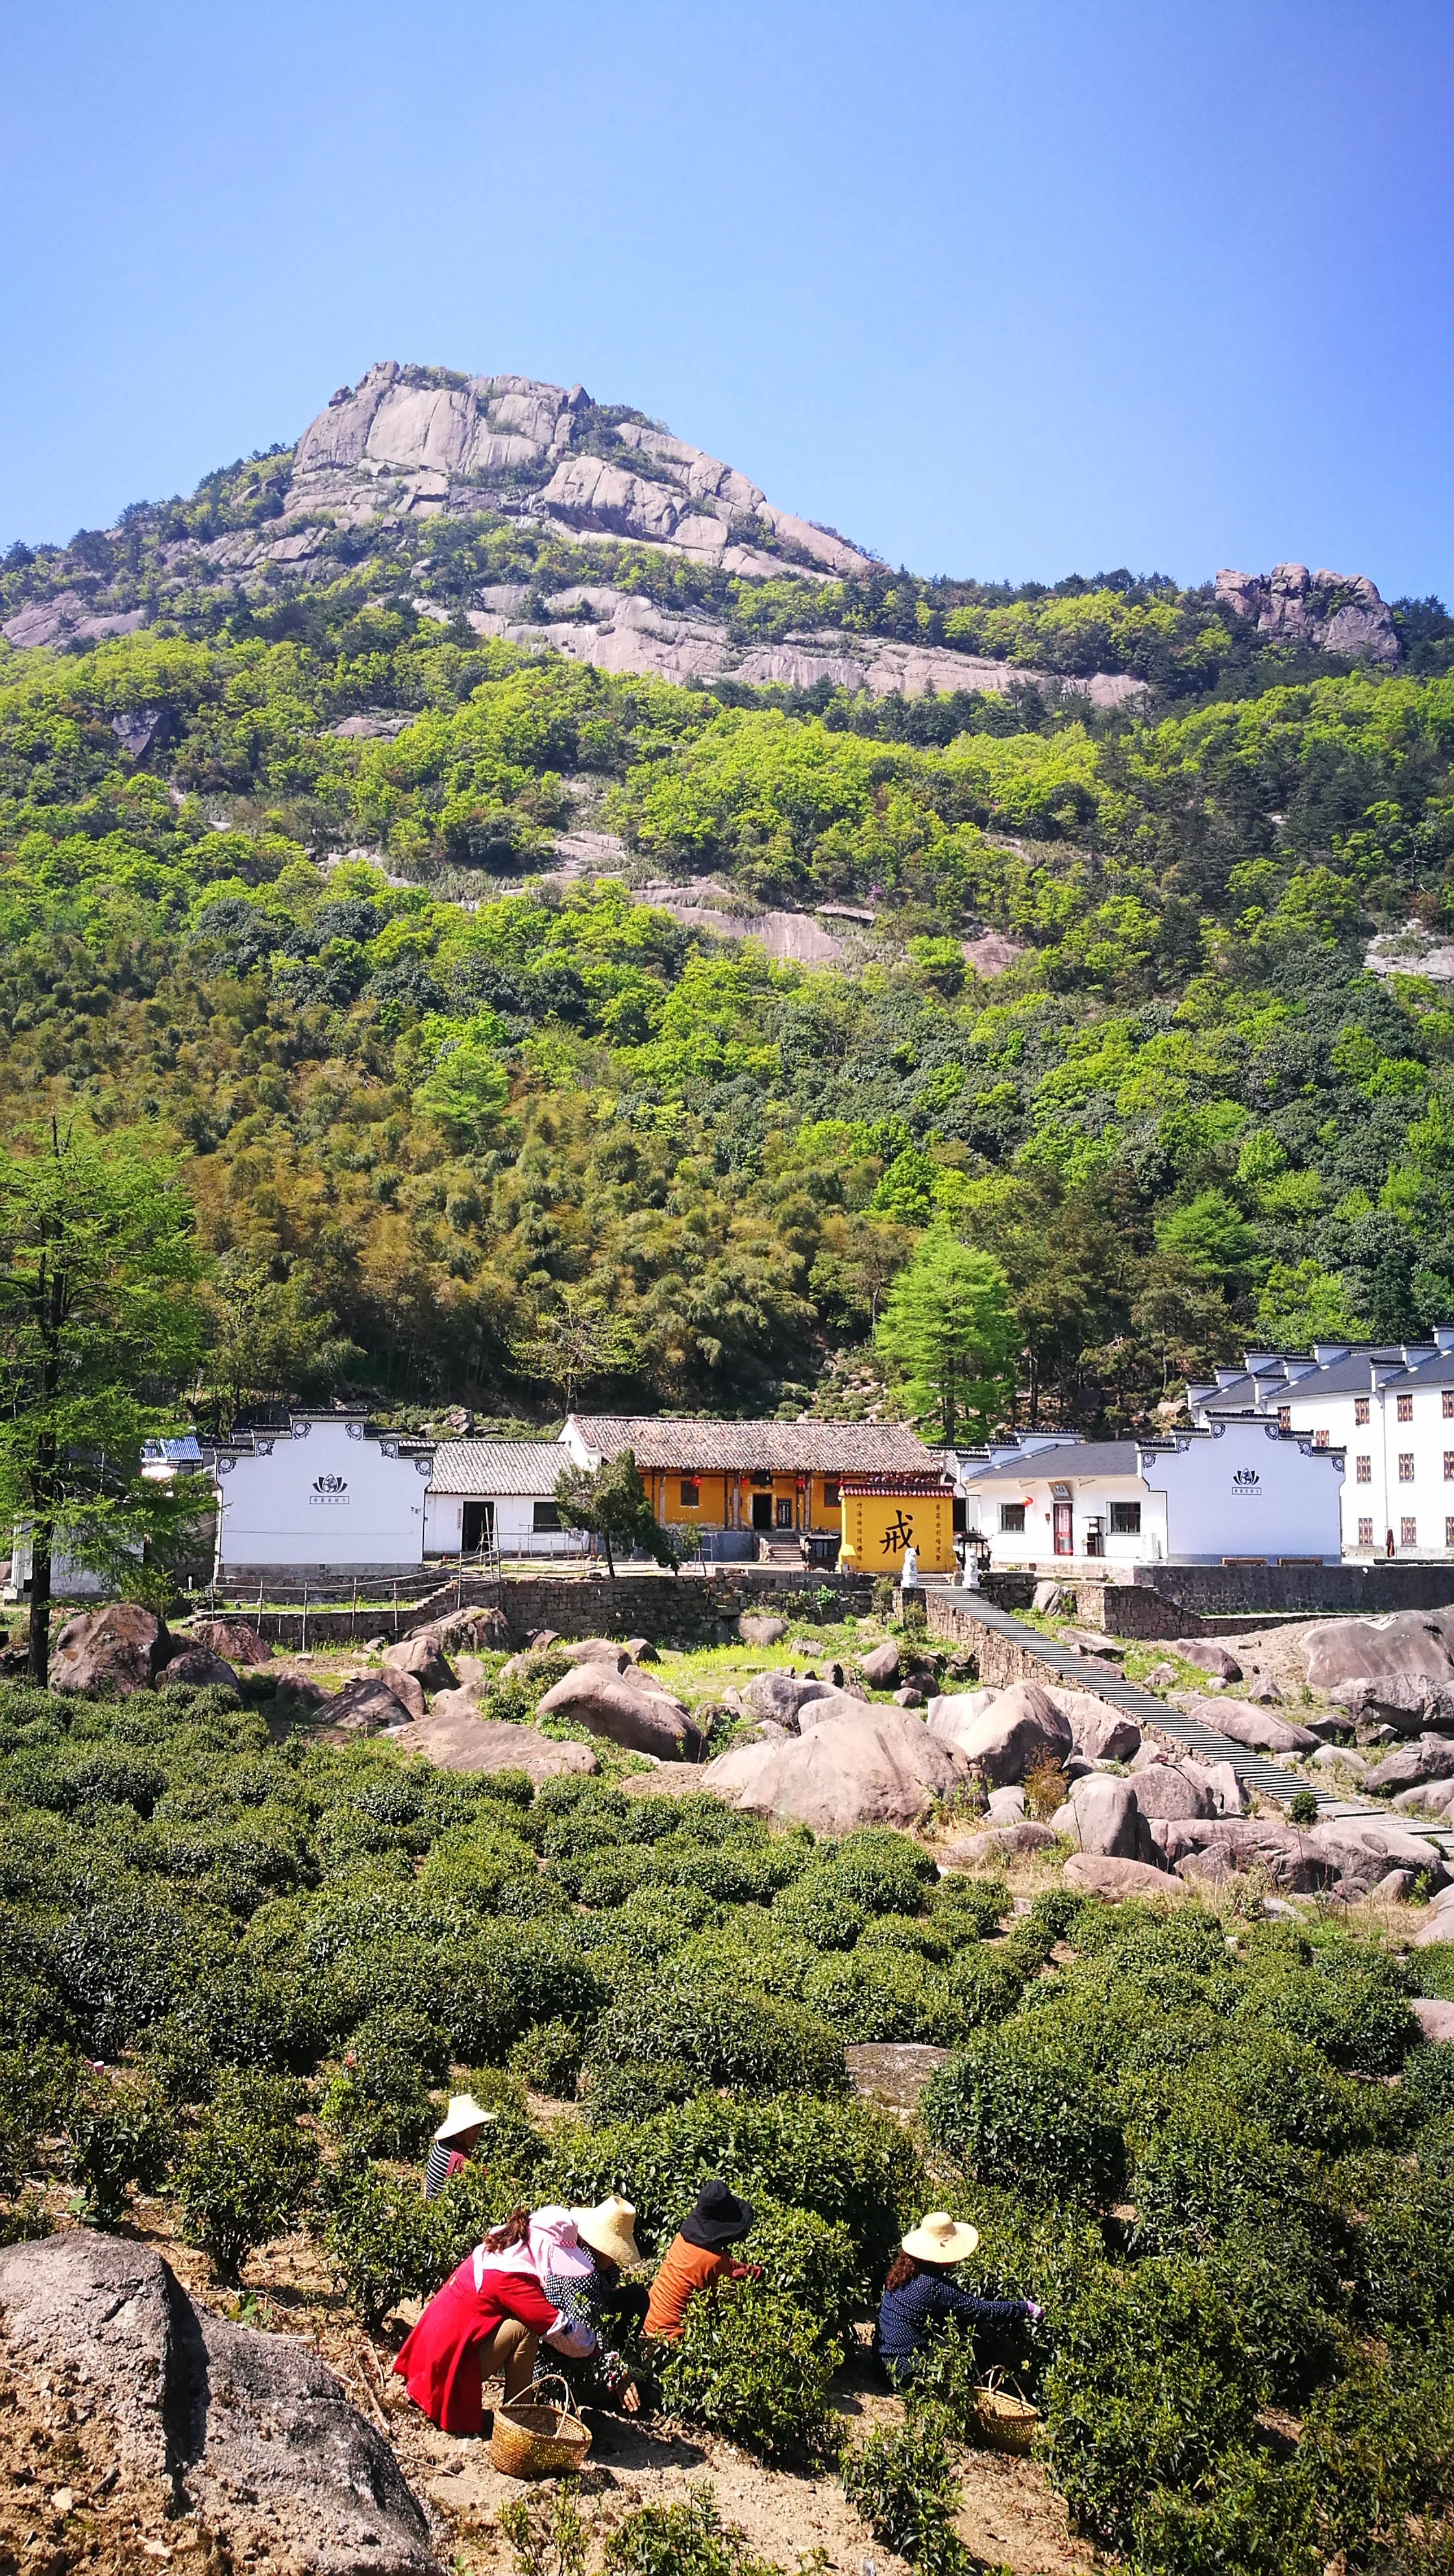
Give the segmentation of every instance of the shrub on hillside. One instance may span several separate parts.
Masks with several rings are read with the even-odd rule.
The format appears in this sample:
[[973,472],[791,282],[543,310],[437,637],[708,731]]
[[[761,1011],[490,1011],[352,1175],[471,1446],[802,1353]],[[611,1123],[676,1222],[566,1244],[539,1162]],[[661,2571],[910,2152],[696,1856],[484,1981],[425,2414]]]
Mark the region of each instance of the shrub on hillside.
[[589,2054],[593,2067],[619,2060],[679,2059],[691,2067],[700,2083],[767,2095],[796,2090],[822,2095],[841,2089],[845,2081],[841,2039],[809,2011],[759,1995],[731,1994],[711,1979],[674,1987],[644,1981],[601,2016],[592,2035]]
[[582,2060],[582,2039],[577,2025],[558,2018],[547,2022],[533,2024],[514,2045],[509,2064],[533,2090],[553,2098],[565,2100],[574,2098]]
[[314,2142],[298,2124],[298,2088],[284,2079],[227,2071],[220,2079],[178,2170],[177,2183],[185,2240],[207,2252],[222,2280],[235,2282],[249,2252],[286,2231],[297,2216],[318,2169]]
[[471,1821],[450,1828],[432,1843],[419,1876],[422,1890],[436,1892],[484,1912],[492,1911],[503,1891],[523,1878],[533,1882],[537,1870],[533,1846],[495,1821]]
[[679,2056],[648,2059],[626,2058],[592,2067],[586,2099],[586,2117],[594,2128],[609,2128],[619,2123],[648,2121],[672,2105],[686,2103],[703,2088],[694,2070]]
[[904,2230],[923,2207],[926,2179],[912,2138],[888,2112],[850,2096],[828,2101],[800,2095],[758,2102],[703,2094],[642,2123],[603,2128],[563,2123],[551,2133],[549,2161],[536,2190],[578,2206],[619,2190],[636,2205],[645,2241],[663,2244],[686,2217],[702,2181],[716,2173],[750,2196],[762,2194],[848,2225],[866,2283],[879,2282]]
[[1410,2166],[1400,2157],[1375,2153],[1351,2158],[1334,2168],[1330,2186],[1351,2216],[1349,2239],[1356,2309],[1378,2333],[1425,2334],[1454,2314],[1454,2187],[1447,2178]]
[[1137,2208],[1136,2247],[1157,2252],[1209,2252],[1232,2231],[1277,2240],[1290,2234],[1301,2243],[1312,2228],[1328,2239],[1328,2220],[1313,2189],[1314,2175],[1306,2156],[1274,2139],[1269,2131],[1211,2085],[1188,2090],[1143,2144],[1136,2156],[1131,2192]]
[[66,2172],[78,2189],[80,2214],[87,2225],[109,2230],[117,2226],[124,2212],[128,2190],[134,2185],[150,2192],[164,2180],[176,2143],[175,2134],[164,2106],[148,2086],[125,2080],[118,2082],[97,2071],[89,2071],[78,2084],[65,2113],[64,2156]]
[[801,2309],[795,2298],[752,2280],[745,2280],[689,2302],[679,2339],[652,2351],[664,2405],[689,2423],[702,2425],[771,2461],[810,2466],[829,2455],[833,2420],[828,2399],[833,2372],[843,2356],[841,2344]]
[[979,2180],[1019,2188],[1032,2198],[1079,2199],[1104,2207],[1119,2197],[1126,2168],[1113,2093],[1075,2051],[1058,2046],[1032,2020],[974,2033],[964,2049],[932,2077],[921,2099],[921,2119],[929,2142]]
[[1010,1912],[1012,1900],[1007,1882],[999,1878],[949,1876],[939,1881],[932,1891],[931,1909],[934,1917],[947,1923],[957,1934],[961,1929],[979,1939],[987,1939]]
[[807,1979],[804,2000],[848,2044],[876,2041],[915,2041],[950,2046],[961,2036],[965,2020],[943,1975],[927,1968],[921,1957],[858,1949],[848,1953],[835,1953],[823,1958]]
[[1288,2033],[1315,2046],[1338,2067],[1370,2077],[1396,2072],[1420,2036],[1417,2022],[1409,2007],[1405,1975],[1396,1961],[1370,1947],[1346,1942],[1317,1949],[1308,1964],[1268,1965],[1261,1970],[1239,2006],[1239,2019]]
[[324,2125],[340,2137],[353,2138],[372,2156],[411,2156],[420,2150],[435,2122],[427,2087],[443,2081],[448,2055],[436,2026],[419,2014],[387,2008],[368,2016],[354,2033],[343,2066],[330,2078],[321,2107]]
[[436,2287],[434,2233],[430,2213],[437,2204],[426,2204],[416,2182],[401,2182],[374,2169],[362,2148],[351,2143],[321,2177],[318,2202],[323,2250],[334,2279],[371,2331],[377,2328],[399,2301]]
[[1059,2348],[1041,2383],[1045,2441],[1055,2484],[1068,2501],[1078,2529],[1137,2561],[1140,2518],[1159,2504],[1158,2490],[1201,2492],[1223,2456],[1246,2441],[1261,2396],[1219,2287],[1199,2264],[1152,2259],[1120,2278],[1107,2270],[1089,2283],[1061,2320]]
[[773,1918],[791,1936],[806,1942],[819,1951],[851,1950],[867,1920],[867,1911],[831,1866],[817,1861],[782,1888],[772,1901]]
[[938,1868],[931,1854],[907,1835],[886,1827],[862,1825],[851,1830],[831,1847],[830,1864],[844,1890],[870,1914],[917,1915],[923,1911],[932,1889],[938,1884]]
[[[748,2546],[743,2531],[720,2522],[711,2485],[703,2484],[689,2489],[685,2500],[670,2504],[640,2506],[627,2513],[605,2541],[604,2576],[783,2576],[775,2562],[759,2559]],[[546,2576],[546,2568],[539,2555],[532,2551],[527,2560],[517,2554],[516,2576]],[[557,2576],[571,2576],[573,2562],[560,2553]],[[518,2526],[506,2526],[510,2537],[516,2539]],[[527,2509],[522,2505],[512,2509],[517,2516]]]
[[1413,2051],[1405,2061],[1402,2073],[1402,2087],[1424,2117],[1438,2117],[1454,2114],[1454,2049],[1446,2044],[1427,2044]]
[[767,2194],[756,2201],[753,2228],[739,2250],[743,2259],[760,2267],[765,2288],[794,2301],[806,2320],[814,2323],[822,2338],[845,2332],[858,2294],[859,2269],[852,2236],[843,2219],[831,2220],[816,2212],[791,2206]]
[[859,2447],[841,2452],[840,2471],[845,2494],[876,2540],[925,2576],[969,2576],[976,2563],[952,2526],[962,2493],[952,2440],[945,2426],[921,2420],[916,2413],[901,2426],[877,2424]]

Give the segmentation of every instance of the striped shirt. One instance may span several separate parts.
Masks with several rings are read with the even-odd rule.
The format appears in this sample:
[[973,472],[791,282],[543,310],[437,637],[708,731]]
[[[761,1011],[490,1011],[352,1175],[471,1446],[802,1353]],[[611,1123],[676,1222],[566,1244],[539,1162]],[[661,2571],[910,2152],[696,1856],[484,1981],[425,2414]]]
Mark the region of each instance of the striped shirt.
[[436,2139],[432,2142],[427,2162],[424,2185],[424,2197],[426,2201],[432,2200],[454,2173],[463,2169],[466,2159],[447,2144]]

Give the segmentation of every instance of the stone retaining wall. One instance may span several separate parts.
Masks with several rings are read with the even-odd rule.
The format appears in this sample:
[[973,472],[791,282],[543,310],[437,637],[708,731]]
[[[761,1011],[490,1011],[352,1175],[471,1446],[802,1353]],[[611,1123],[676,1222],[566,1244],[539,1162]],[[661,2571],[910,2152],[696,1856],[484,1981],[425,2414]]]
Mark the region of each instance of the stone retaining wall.
[[[1004,1689],[1024,1679],[1041,1684],[1063,1686],[1062,1674],[1033,1650],[1001,1633],[931,1587],[925,1592],[928,1634],[969,1650],[974,1658],[977,1684]],[[1094,1667],[1088,1669],[1087,1688],[1094,1688]]]
[[[447,1618],[459,1607],[500,1606],[516,1644],[545,1627],[571,1639],[597,1634],[646,1636],[658,1644],[686,1648],[730,1640],[742,1611],[801,1618],[805,1594],[813,1596],[812,1618],[826,1626],[870,1608],[872,1577],[807,1570],[734,1568],[681,1575],[563,1576],[448,1583],[425,1599],[397,1605],[399,1610],[332,1608],[306,1612],[306,1643],[319,1646],[406,1635]],[[266,1640],[297,1650],[304,1642],[304,1613],[265,1610],[261,1618],[243,1609],[229,1615],[248,1618]]]

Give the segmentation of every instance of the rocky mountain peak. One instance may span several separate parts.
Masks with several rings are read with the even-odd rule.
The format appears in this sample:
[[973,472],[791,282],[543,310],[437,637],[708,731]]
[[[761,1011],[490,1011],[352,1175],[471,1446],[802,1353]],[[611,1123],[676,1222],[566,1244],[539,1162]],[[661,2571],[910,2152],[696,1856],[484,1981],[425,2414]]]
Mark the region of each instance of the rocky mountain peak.
[[1311,571],[1303,564],[1285,563],[1260,576],[1227,569],[1217,571],[1214,595],[1241,616],[1254,619],[1260,631],[1278,634],[1335,655],[1392,662],[1399,658],[1400,646],[1393,615],[1372,581],[1363,575],[1343,575],[1324,567]]
[[470,376],[386,360],[372,366],[356,387],[340,387],[304,432],[295,451],[288,517],[322,510],[347,523],[488,507],[515,509],[571,535],[629,538],[687,553],[749,575],[795,566],[829,575],[868,574],[874,559],[842,538],[773,505],[749,478],[630,409],[596,404],[580,383],[566,388],[512,375]]

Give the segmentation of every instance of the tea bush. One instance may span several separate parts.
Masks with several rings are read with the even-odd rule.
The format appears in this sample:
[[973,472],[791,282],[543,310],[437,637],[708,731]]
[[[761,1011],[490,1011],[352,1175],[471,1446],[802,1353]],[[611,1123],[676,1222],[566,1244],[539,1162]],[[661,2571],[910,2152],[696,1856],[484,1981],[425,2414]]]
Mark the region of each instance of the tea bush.
[[[1298,1923],[1096,1902],[1053,1887],[1013,1922],[1003,1881],[942,1879],[910,1838],[873,1829],[832,1844],[735,1814],[709,1795],[635,1800],[603,1780],[436,1773],[386,1744],[271,1743],[258,1716],[224,1692],[70,1702],[0,1685],[0,2238],[43,2230],[61,2197],[114,2225],[132,2185],[169,2188],[173,2219],[227,2271],[305,2211],[336,2283],[370,2324],[432,2290],[516,2201],[633,2199],[643,2248],[662,2248],[710,2173],[753,2197],[763,2281],[701,2310],[666,2370],[679,2411],[783,2458],[822,2459],[826,2367],[848,2318],[871,2313],[903,2230],[936,2202],[974,2218],[981,2242],[959,2277],[990,2296],[1034,2295],[1045,2313],[1015,2331],[1015,2373],[1044,2404],[1044,2453],[1084,2532],[1139,2576],[1310,2576],[1340,2556],[1349,2576],[1451,2576],[1449,2395],[1454,2265],[1454,2052],[1425,2044],[1408,2007],[1413,1991],[1454,1989],[1454,1944],[1395,1961],[1345,1924],[1310,1911]],[[945,2342],[927,2369],[909,2434],[875,2437],[844,2470],[879,2538],[955,2576],[953,2448],[966,2424],[961,2351]],[[908,2124],[846,2090],[844,2041],[925,2038],[952,2050]],[[497,2116],[478,2155],[427,2205],[419,2168],[442,2088],[466,2083]],[[529,2119],[526,2082],[567,2099],[580,2076],[580,2107],[546,2127]],[[657,2571],[669,2515],[621,2556]],[[703,2576],[745,2572],[702,2526]],[[1304,2424],[1294,2447],[1258,2413],[1288,2406]]]
[[374,2169],[362,2148],[351,2144],[321,2176],[318,2196],[323,2249],[334,2279],[372,2331],[402,2299],[415,2295],[424,2286],[435,2287],[434,2233],[429,2220],[434,2204],[425,2204],[417,2183],[405,2183]]
[[177,2141],[164,2107],[145,2085],[112,2080],[100,2072],[89,2072],[76,2087],[65,2115],[65,2170],[78,2188],[78,2211],[86,2224],[103,2229],[115,2229],[124,2211],[130,2186],[154,2191],[165,2177]]
[[227,2070],[220,2079],[176,2174],[185,2239],[207,2253],[222,2280],[235,2281],[249,2252],[284,2232],[296,2218],[317,2172],[317,2156],[312,2140],[298,2125],[297,2088],[287,2080]]
[[1112,2092],[1073,2054],[1036,2026],[1015,2023],[974,2034],[963,2050],[930,2080],[921,2100],[921,2116],[928,2140],[979,2181],[1016,2187],[1032,2198],[1082,2199],[1102,2207],[1119,2198],[1125,2172],[1125,2153]]
[[806,2321],[826,2339],[845,2331],[860,2291],[859,2272],[852,2235],[843,2219],[831,2220],[809,2210],[792,2207],[764,2193],[755,2204],[753,2227],[739,2249],[742,2259],[760,2267],[765,2287],[795,2302]]
[[769,2094],[798,2090],[820,2094],[840,2089],[845,2081],[841,2040],[811,2013],[764,1996],[734,1995],[709,1978],[677,1984],[644,1983],[599,2018],[591,2040],[590,2059],[594,2067],[620,2060],[678,2059],[692,2068],[700,2084],[729,2084],[742,2091]]
[[952,2441],[946,2429],[911,2416],[902,2427],[877,2424],[860,2446],[840,2454],[840,2472],[845,2493],[878,2542],[925,2576],[969,2576],[975,2562],[952,2526],[961,2495]]
[[827,2458],[832,2446],[832,2418],[827,2400],[833,2372],[842,2356],[842,2347],[792,2296],[752,2280],[743,2280],[688,2302],[679,2339],[653,2349],[653,2362],[666,2408],[756,2452],[769,2461],[808,2466]]
[[[720,2522],[711,2485],[704,2483],[690,2489],[685,2500],[673,2504],[640,2506],[627,2513],[607,2538],[603,2561],[605,2576],[784,2576],[775,2562],[759,2559],[749,2548],[742,2530]],[[547,2571],[534,2560],[525,2565],[517,2558],[516,2576],[547,2576]],[[553,2576],[573,2576],[573,2571],[561,2565]]]
[[582,2041],[578,2026],[558,2017],[548,2022],[533,2024],[514,2045],[509,2064],[536,2091],[558,2099],[573,2099],[582,2064]]

